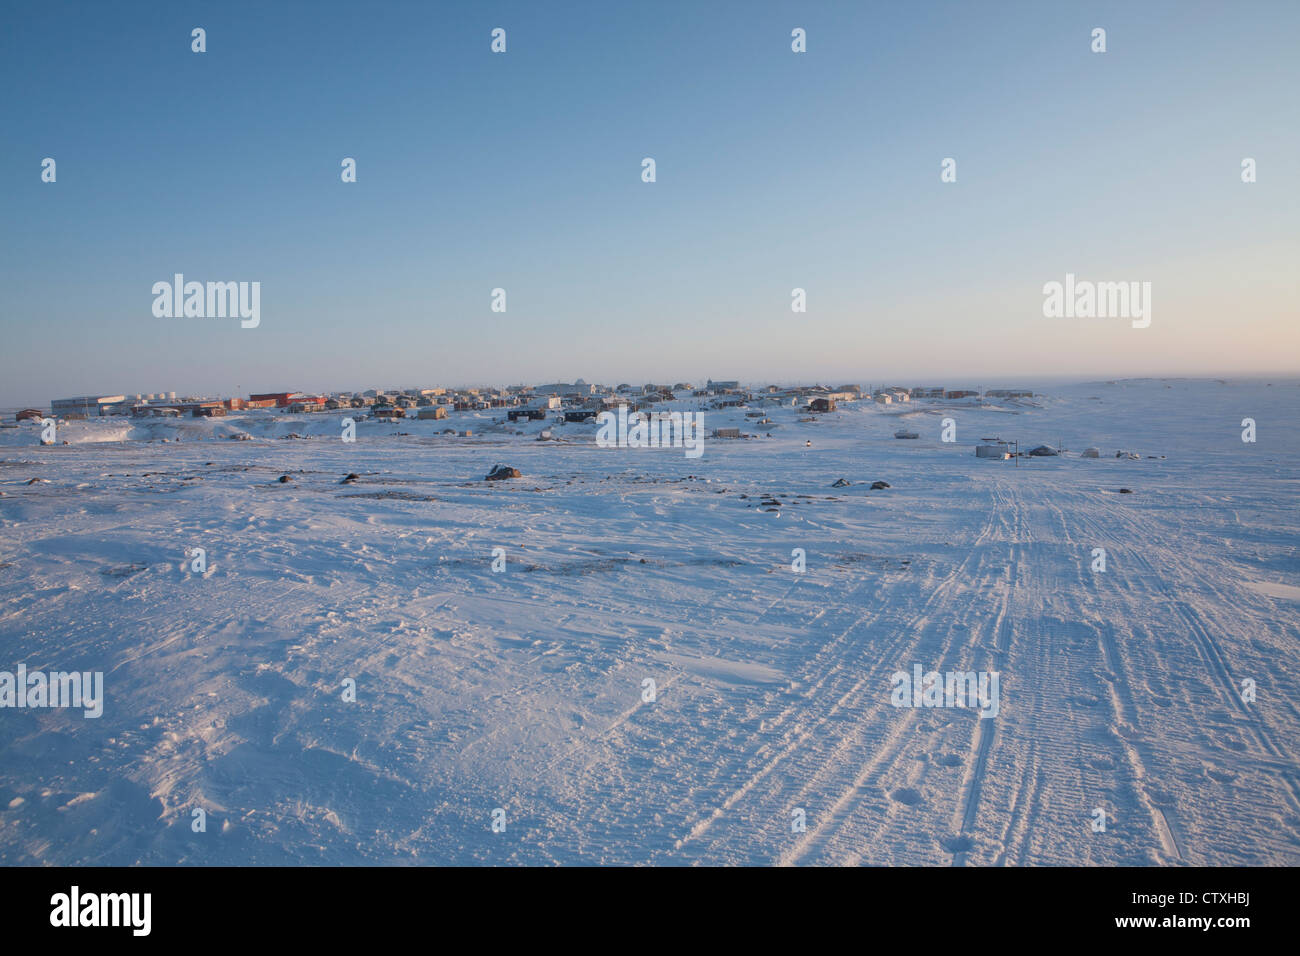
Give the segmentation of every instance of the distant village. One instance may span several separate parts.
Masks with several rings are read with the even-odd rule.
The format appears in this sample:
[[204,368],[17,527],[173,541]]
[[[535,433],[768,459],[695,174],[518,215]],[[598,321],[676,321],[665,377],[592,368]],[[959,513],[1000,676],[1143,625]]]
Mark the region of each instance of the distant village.
[[291,390],[250,394],[246,398],[178,397],[176,392],[127,395],[93,395],[52,400],[49,409],[23,408],[15,414],[16,421],[45,418],[47,414],[67,421],[106,416],[164,417],[222,417],[231,412],[273,408],[292,415],[356,409],[373,418],[442,419],[452,412],[503,409],[509,421],[538,420],[557,415],[574,422],[596,417],[600,412],[626,406],[632,411],[643,411],[661,403],[695,399],[706,409],[746,407],[801,407],[813,413],[834,412],[838,403],[864,401],[888,405],[918,400],[970,400],[1033,397],[1032,391],[1017,389],[947,389],[933,386],[864,388],[855,384],[832,387],[827,385],[742,387],[738,381],[708,381],[700,387],[689,383],[600,386],[580,380],[572,383],[509,386],[502,388],[385,388],[317,394]]
[[[222,417],[231,412],[273,408],[292,415],[354,410],[376,419],[442,419],[452,412],[504,409],[508,420],[541,420],[560,415],[566,421],[579,422],[625,405],[632,411],[643,411],[662,403],[694,399],[706,410],[745,407],[797,407],[813,413],[834,412],[838,403],[865,401],[888,405],[919,400],[971,400],[1033,397],[1032,391],[1017,389],[949,389],[934,386],[864,388],[859,385],[827,385],[742,387],[738,381],[708,381],[700,387],[689,383],[600,386],[580,380],[572,383],[509,386],[502,388],[383,388],[315,394],[292,390],[251,394],[246,398],[177,397],[177,392],[127,395],[93,395],[52,400],[47,414],[67,421],[105,416],[165,417]],[[48,411],[35,407],[18,410],[17,421],[45,418]]]

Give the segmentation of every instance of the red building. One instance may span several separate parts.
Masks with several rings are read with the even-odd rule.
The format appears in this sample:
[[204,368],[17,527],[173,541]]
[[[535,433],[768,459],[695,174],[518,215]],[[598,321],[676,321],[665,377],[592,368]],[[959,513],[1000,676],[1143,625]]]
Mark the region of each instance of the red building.
[[296,392],[289,391],[280,393],[268,393],[250,394],[249,399],[250,403],[258,403],[258,407],[267,407],[261,403],[272,402],[276,407],[284,407],[288,405],[292,396],[297,396]]

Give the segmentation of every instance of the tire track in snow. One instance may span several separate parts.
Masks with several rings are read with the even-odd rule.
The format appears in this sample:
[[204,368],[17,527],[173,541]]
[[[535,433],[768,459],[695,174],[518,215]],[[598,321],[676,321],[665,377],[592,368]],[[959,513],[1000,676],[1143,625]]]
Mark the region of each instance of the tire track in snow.
[[[1284,759],[1286,755],[1277,744],[1259,716],[1240,699],[1224,651],[1194,607],[1179,598],[1169,603],[1183,623],[1199,650],[1199,655],[1213,678],[1221,698],[1227,701],[1231,708],[1244,717],[1259,747],[1275,758]],[[1285,795],[1293,810],[1300,814],[1300,785],[1297,784],[1295,769],[1278,774],[1285,789]],[[1166,576],[1158,572],[1144,554],[1135,551],[1132,557],[1146,580],[1163,582]],[[1197,570],[1181,563],[1183,573],[1195,577]],[[1142,537],[1150,541],[1149,533]]]
[[[826,849],[849,824],[851,816],[868,786],[894,766],[894,760],[912,730],[914,711],[909,710],[890,731],[867,763],[840,792],[821,822],[808,831],[805,837],[778,857],[778,865],[793,865],[814,852]],[[900,637],[890,645],[890,651],[899,661],[904,656],[898,651],[914,649],[921,641],[923,626],[936,611],[949,605],[956,596],[965,596],[966,589],[953,590],[954,581],[983,579],[969,574],[971,564],[983,562],[981,547],[993,532],[1000,517],[998,504],[1002,499],[1002,483],[995,480],[990,491],[993,501],[981,530],[956,568],[929,593],[921,609],[903,626],[895,631]],[[864,732],[871,726],[866,718],[874,715],[885,706],[881,700],[856,725],[857,736],[847,746],[843,737],[831,752],[837,756],[844,750],[856,750],[862,745]],[[840,770],[842,761],[823,763],[822,770],[796,794],[786,801],[791,805],[807,802],[805,798],[826,773]],[[883,654],[876,654],[879,660],[889,659]]]
[[[974,749],[975,762],[962,788],[964,795],[960,801],[964,808],[953,846],[958,847],[953,853],[952,866],[965,866],[970,833],[973,829],[983,789],[988,760],[996,734],[995,718],[977,718]],[[993,625],[995,670],[1003,671],[1011,644],[1011,629],[1007,622],[1007,613],[1011,596],[1018,581],[1023,549],[1019,543],[1012,545],[1006,567],[1009,584],[1000,590],[999,608]],[[1002,494],[1003,486],[999,485],[997,504],[1004,508],[999,516],[1005,522],[1010,517],[1012,541],[1016,541],[1023,533],[1023,505],[1016,494]]]
[[1022,763],[1023,767],[1017,787],[1008,805],[1008,819],[1001,838],[1002,849],[994,859],[994,866],[1019,865],[1024,861],[1024,846],[1028,836],[1034,829],[1044,791],[1044,776],[1040,764],[1035,742],[1031,741],[1029,754]]
[[[1076,607],[1080,621],[1093,629],[1100,658],[1114,679],[1106,681],[1107,695],[1111,708],[1111,718],[1108,722],[1109,738],[1114,741],[1133,776],[1133,794],[1150,821],[1150,828],[1166,857],[1182,861],[1182,852],[1162,811],[1147,788],[1150,773],[1140,749],[1131,738],[1137,736],[1139,721],[1130,679],[1115,639],[1115,627],[1110,621],[1083,615],[1082,608]],[[1076,520],[1095,542],[1110,542],[1114,540],[1113,528],[1104,528],[1086,509],[1076,512]],[[1127,529],[1136,541],[1147,539],[1134,522],[1114,515],[1114,524]],[[1151,580],[1151,568],[1147,563],[1143,580]],[[1146,560],[1134,551],[1130,556],[1140,563]],[[1145,592],[1137,596],[1139,600],[1147,598]],[[1081,557],[1080,576],[1083,565]]]
[[[1139,544],[1159,541],[1154,529],[1139,522],[1131,512],[1115,513],[1114,524],[1127,530],[1132,548],[1124,554],[1124,560],[1137,573],[1127,580],[1146,582],[1149,587],[1137,592],[1134,599],[1150,604],[1153,590],[1170,596],[1166,603],[1183,625],[1220,698],[1227,700],[1232,709],[1244,716],[1260,750],[1246,756],[1252,768],[1276,772],[1285,789],[1285,796],[1293,809],[1300,813],[1300,793],[1295,782],[1295,769],[1284,764],[1285,755],[1277,745],[1268,727],[1238,698],[1225,652],[1194,606],[1181,599],[1189,590],[1179,586],[1183,580],[1202,582],[1203,570],[1163,549],[1161,569],[1157,569]],[[1135,700],[1124,670],[1112,626],[1103,623],[1097,628],[1107,666],[1120,678],[1111,687],[1112,702],[1120,727],[1115,733],[1142,784],[1138,790],[1143,804],[1151,815],[1156,833],[1168,857],[1186,860],[1188,842],[1174,809],[1167,802],[1159,803],[1148,794],[1145,782],[1150,778],[1142,752],[1150,746],[1140,740]],[[1095,523],[1089,522],[1096,541],[1113,540],[1113,529],[1100,529]],[[1229,757],[1222,753],[1204,753],[1197,759],[1221,765]],[[1194,750],[1181,743],[1167,754],[1190,756]],[[1232,604],[1232,597],[1214,589],[1224,605]],[[1170,661],[1164,669],[1177,670],[1179,662]]]
[[[697,822],[686,835],[675,842],[674,848],[681,851],[687,844],[700,839],[712,825],[774,771],[798,751],[799,747],[837,715],[842,703],[856,694],[868,679],[862,678],[840,696],[827,712],[819,717],[811,729],[799,730],[806,723],[801,719],[776,746],[780,750],[776,755],[769,758],[764,755],[764,748],[760,747],[755,759],[767,760],[737,788],[730,793],[710,814]],[[829,659],[824,670],[808,690],[773,719],[772,726],[780,726],[797,713],[802,718],[808,700],[815,699],[831,680],[842,675],[841,659],[838,655]],[[844,644],[847,637],[858,629],[871,615],[860,616],[817,651],[816,660],[825,659],[831,650]]]

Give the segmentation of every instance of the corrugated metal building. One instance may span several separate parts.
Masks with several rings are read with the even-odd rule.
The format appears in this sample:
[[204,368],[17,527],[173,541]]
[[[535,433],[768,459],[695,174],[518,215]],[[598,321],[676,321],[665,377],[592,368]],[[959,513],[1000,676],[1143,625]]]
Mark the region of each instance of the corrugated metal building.
[[54,400],[51,404],[51,411],[55,416],[75,414],[95,416],[118,413],[125,411],[126,395],[114,396],[85,396]]

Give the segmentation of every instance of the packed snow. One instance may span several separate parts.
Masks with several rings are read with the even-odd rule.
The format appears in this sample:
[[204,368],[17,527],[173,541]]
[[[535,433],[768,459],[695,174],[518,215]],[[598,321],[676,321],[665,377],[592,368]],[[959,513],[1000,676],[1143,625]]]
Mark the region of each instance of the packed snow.
[[[1296,382],[1169,381],[1061,385],[1028,400],[844,404],[822,416],[789,407],[705,412],[705,428],[736,427],[750,438],[705,440],[704,451],[597,447],[595,423],[500,423],[501,413],[454,413],[447,421],[358,422],[355,443],[341,440],[341,413],[309,415],[235,414],[223,419],[71,421],[44,447],[37,422],[0,430],[0,670],[103,672],[103,716],[68,708],[0,707],[0,860],[7,864],[1218,864],[1300,864],[1300,594],[1297,553],[1300,391]],[[961,706],[895,706],[893,675],[914,668],[1000,675],[996,714]],[[1060,456],[980,460],[973,449],[994,439],[1061,450]],[[483,481],[497,463],[520,469],[521,478]],[[1257,441],[1242,441],[1244,418],[1256,421]],[[945,417],[954,420],[956,442],[940,441]]]

